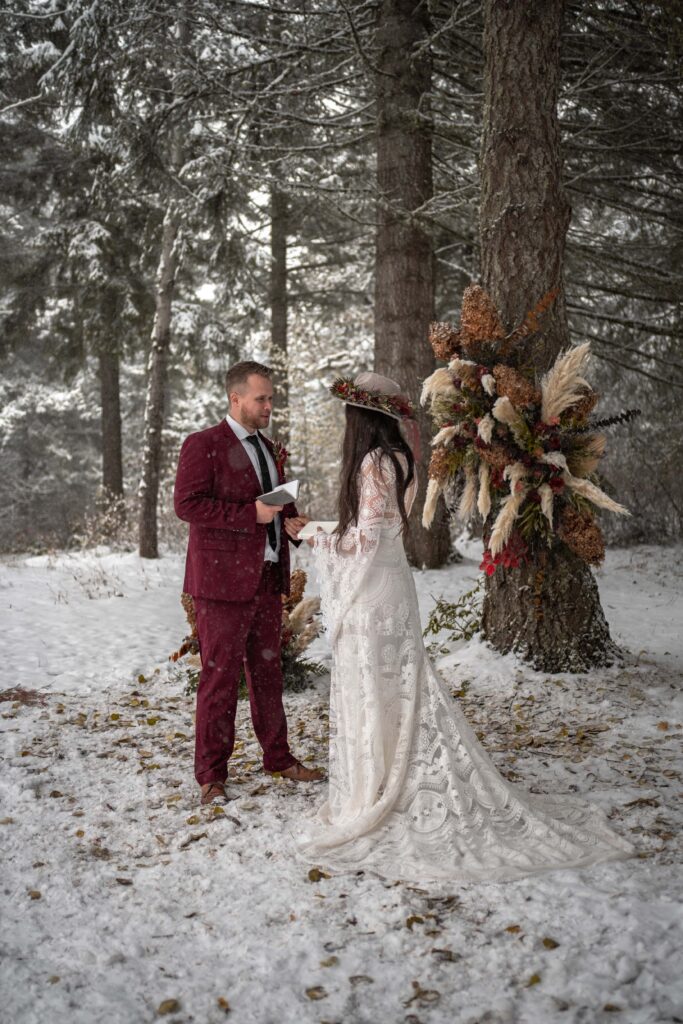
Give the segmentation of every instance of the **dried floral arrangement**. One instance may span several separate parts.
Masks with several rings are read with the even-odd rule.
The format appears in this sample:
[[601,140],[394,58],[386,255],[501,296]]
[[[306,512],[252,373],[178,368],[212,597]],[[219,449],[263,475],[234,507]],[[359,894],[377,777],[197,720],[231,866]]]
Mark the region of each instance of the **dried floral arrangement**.
[[[308,575],[300,568],[291,574],[290,595],[282,595],[282,629],[281,658],[284,690],[299,691],[305,688],[311,676],[322,675],[326,670],[323,665],[303,657],[304,653],[320,632],[320,624],[318,616],[320,601],[318,597],[306,598],[304,594]],[[180,648],[170,656],[169,660],[176,662],[187,654],[198,655],[199,650],[194,603],[191,594],[183,593],[181,599],[191,633],[184,638]],[[246,681],[243,672],[240,683],[240,695],[246,695]],[[196,690],[198,678],[196,674],[186,692],[190,693]]]
[[430,527],[440,493],[462,487],[456,513],[465,522],[477,511],[485,523],[485,553],[480,568],[492,576],[498,566],[514,569],[529,559],[533,549],[560,541],[588,564],[598,565],[604,557],[604,539],[595,515],[597,508],[628,516],[628,510],[608,496],[597,483],[596,471],[607,441],[600,428],[635,417],[640,410],[630,410],[604,421],[590,420],[599,397],[583,377],[590,354],[589,342],[560,353],[551,369],[536,383],[532,369],[523,363],[524,342],[539,332],[543,317],[558,295],[556,289],[546,293],[517,329],[507,334],[489,294],[473,283],[464,292],[459,330],[447,323],[431,323],[430,342],[437,358],[449,362],[424,381],[420,403],[429,405],[436,427],[422,525]]
[[414,419],[415,411],[410,401],[402,396],[382,394],[381,392],[365,389],[355,384],[353,379],[349,377],[338,377],[329,388],[331,394],[347,403],[386,413],[401,419]]

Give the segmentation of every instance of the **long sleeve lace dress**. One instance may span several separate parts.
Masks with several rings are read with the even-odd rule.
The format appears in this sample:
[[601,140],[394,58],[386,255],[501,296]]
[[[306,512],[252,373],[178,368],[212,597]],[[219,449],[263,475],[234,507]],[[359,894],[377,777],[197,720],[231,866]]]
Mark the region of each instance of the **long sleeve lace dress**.
[[[360,470],[361,495],[357,524],[345,532],[337,551],[334,537],[318,533],[314,549],[321,590],[323,616],[333,648],[330,707],[329,793],[325,802],[297,833],[294,847],[300,859],[338,872],[368,870],[387,878],[421,882],[430,880],[505,881],[560,868],[572,868],[635,856],[636,848],[612,830],[601,807],[564,793],[553,796],[531,794],[505,779],[497,770],[424,649],[415,584],[402,543],[393,464],[377,450],[366,455]],[[416,487],[411,484],[405,506],[411,507]]]

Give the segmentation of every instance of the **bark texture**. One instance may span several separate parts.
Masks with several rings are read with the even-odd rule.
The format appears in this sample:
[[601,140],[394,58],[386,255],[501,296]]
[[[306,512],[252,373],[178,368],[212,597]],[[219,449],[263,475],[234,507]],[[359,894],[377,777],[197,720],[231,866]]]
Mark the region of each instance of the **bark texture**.
[[271,335],[270,358],[275,396],[273,419],[274,435],[287,446],[289,441],[288,335],[287,235],[288,231],[288,203],[286,195],[275,184],[271,189],[270,205],[271,213],[271,262],[270,285]]
[[148,374],[145,413],[141,480],[139,487],[139,555],[145,558],[158,558],[158,533],[157,514],[159,483],[162,453],[162,436],[169,347],[172,303],[178,259],[177,240],[179,224],[173,209],[169,206],[163,223],[161,251],[155,296],[156,306],[148,365]]
[[[563,191],[557,107],[563,0],[527,3],[484,0],[484,42],[485,64],[484,121],[481,154],[481,196],[480,219],[482,285],[490,292],[508,328],[519,324],[528,310],[550,289],[559,286],[560,292],[540,338],[529,343],[528,359],[539,378],[569,341],[562,272],[570,208]],[[487,581],[482,628],[484,636],[499,652],[517,651],[537,669],[550,672],[581,671],[613,662],[617,652],[602,610],[594,576],[588,566],[559,543],[526,566],[515,570],[498,569]]]
[[480,162],[481,170],[480,227],[482,284],[490,293],[509,329],[521,322],[528,309],[553,286],[561,288],[541,339],[535,343],[531,354],[537,371],[542,373],[569,342],[562,274],[566,237],[571,211],[563,189],[557,105],[560,76],[560,42],[564,0],[509,4],[503,0],[486,0],[484,7],[484,46],[485,62],[483,127]]
[[[432,195],[432,131],[429,107],[432,69],[428,43],[430,25],[427,5],[411,0],[382,0],[376,39],[377,63],[376,85],[377,105],[377,174],[379,195],[376,248],[375,305],[375,370],[399,382],[417,407],[422,380],[434,370],[435,361],[426,337],[434,306],[434,262],[432,241],[416,215]],[[406,551],[413,565],[436,567],[444,563],[451,545],[443,503],[430,531],[423,530],[421,520],[430,450],[429,439],[431,432],[428,416],[420,409],[419,419],[422,441],[422,458],[419,466],[420,488],[411,514],[410,533],[406,540]]]

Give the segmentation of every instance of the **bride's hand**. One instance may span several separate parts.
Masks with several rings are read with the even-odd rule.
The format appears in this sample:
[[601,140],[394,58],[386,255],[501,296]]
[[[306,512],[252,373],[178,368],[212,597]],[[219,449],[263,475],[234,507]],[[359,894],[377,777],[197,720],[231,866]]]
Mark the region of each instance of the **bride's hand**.
[[316,536],[306,538],[306,542],[310,548],[314,548],[315,544],[316,537],[318,535],[324,532],[321,527],[317,527]]

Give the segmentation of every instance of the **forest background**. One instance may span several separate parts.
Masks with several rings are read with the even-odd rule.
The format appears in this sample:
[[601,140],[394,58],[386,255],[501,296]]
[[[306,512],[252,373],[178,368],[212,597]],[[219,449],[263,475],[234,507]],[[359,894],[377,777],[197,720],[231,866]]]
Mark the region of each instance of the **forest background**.
[[[383,130],[381,30],[401,2],[306,0],[266,4],[240,0],[111,0],[5,0],[0,13],[0,446],[0,547],[4,552],[82,546],[101,540],[135,547],[146,522],[148,555],[159,540],[175,548],[186,536],[171,507],[178,447],[186,434],[216,422],[226,413],[223,373],[237,359],[256,358],[274,365],[279,399],[274,429],[292,451],[288,474],[306,482],[301,507],[318,517],[333,518],[344,408],[326,390],[333,377],[373,367],[383,305],[375,292],[379,217],[386,201],[377,177],[377,153]],[[634,513],[603,524],[611,542],[666,541],[680,535],[683,514],[681,305],[681,65],[683,10],[679,2],[590,1],[565,4],[559,102],[564,184],[572,209],[564,268],[572,341],[593,341],[592,383],[602,395],[601,416],[637,406],[643,415],[612,433],[602,470],[604,486]],[[483,110],[482,10],[480,2],[431,2],[420,7],[425,43],[413,57],[430,76],[415,115],[430,141],[430,164],[421,168],[424,201],[404,214],[430,245],[412,253],[417,271],[430,262],[434,319],[456,321],[464,287],[479,276],[479,155]],[[435,366],[425,331],[405,352],[406,368]]]

